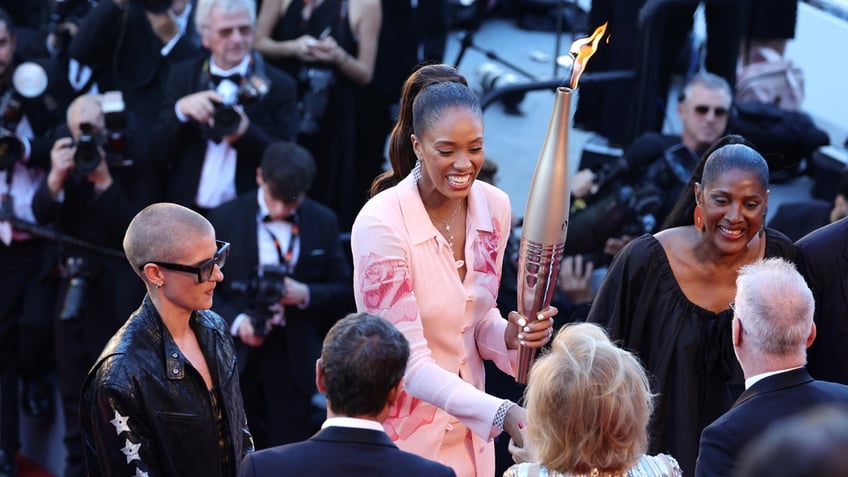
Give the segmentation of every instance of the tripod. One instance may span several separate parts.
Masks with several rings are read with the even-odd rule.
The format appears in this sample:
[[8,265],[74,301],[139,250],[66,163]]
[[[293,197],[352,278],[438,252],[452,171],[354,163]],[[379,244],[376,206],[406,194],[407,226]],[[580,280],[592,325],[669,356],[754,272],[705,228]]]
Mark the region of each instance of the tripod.
[[[458,69],[461,62],[466,52],[470,48],[483,54],[489,59],[495,61],[507,67],[532,81],[540,80],[533,74],[513,63],[504,59],[492,51],[478,46],[474,41],[474,34],[480,27],[487,11],[486,0],[475,0],[474,6],[475,10],[474,17],[471,23],[471,27],[465,29],[460,35],[460,49],[454,62],[454,67]],[[566,0],[558,0],[556,23],[555,42],[555,52],[553,60],[553,77],[557,77],[559,70],[559,66],[556,61],[560,54],[560,46],[563,29],[562,13],[565,6]],[[571,36],[573,37],[575,32],[572,27]]]

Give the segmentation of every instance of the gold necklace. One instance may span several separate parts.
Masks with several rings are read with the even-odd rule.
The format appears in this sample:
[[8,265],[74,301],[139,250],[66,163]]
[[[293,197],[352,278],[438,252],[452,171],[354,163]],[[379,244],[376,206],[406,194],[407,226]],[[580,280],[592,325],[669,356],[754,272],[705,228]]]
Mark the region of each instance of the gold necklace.
[[449,217],[445,220],[437,216],[428,210],[428,214],[431,218],[435,219],[444,224],[444,233],[449,243],[451,249],[453,252],[454,242],[454,235],[453,228],[451,225],[460,207],[461,199],[457,201],[455,206]]

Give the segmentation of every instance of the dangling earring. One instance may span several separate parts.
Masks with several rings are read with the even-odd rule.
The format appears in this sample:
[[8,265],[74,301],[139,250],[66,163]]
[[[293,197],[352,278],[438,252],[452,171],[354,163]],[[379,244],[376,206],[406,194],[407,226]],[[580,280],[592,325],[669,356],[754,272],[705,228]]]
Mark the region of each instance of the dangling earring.
[[422,168],[422,162],[420,158],[418,158],[414,167],[412,170],[413,177],[416,183],[420,181],[422,174],[421,170]]
[[703,230],[703,216],[702,211],[700,208],[700,206],[696,206],[694,212],[694,223],[695,227],[699,230]]
[[758,233],[758,235],[761,239],[763,237],[765,229],[766,217],[766,213],[764,213],[763,218],[760,229]]

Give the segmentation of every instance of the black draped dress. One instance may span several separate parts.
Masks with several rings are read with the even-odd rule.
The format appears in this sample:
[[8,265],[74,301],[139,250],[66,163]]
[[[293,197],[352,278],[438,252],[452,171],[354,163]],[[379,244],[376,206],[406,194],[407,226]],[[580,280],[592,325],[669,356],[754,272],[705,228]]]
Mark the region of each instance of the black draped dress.
[[[693,475],[702,430],[731,407],[735,399],[744,389],[744,376],[733,351],[731,331],[732,309],[716,313],[692,303],[684,294],[674,276],[663,247],[653,235],[647,234],[632,241],[615,257],[595,298],[587,320],[605,326],[613,340],[637,354],[648,372],[653,392],[658,395],[650,426],[649,454],[668,453],[677,459],[685,475]],[[795,260],[795,245],[781,233],[766,228],[766,244],[765,257],[781,257],[791,261]]]
[[[299,133],[298,143],[310,151],[316,163],[316,174],[309,196],[334,210],[338,216],[341,230],[349,230],[357,211],[352,207],[360,202],[353,189],[353,182],[356,170],[355,145],[355,99],[359,89],[335,66],[318,63],[313,64],[293,58],[285,58],[270,62],[287,72],[298,81],[298,100],[303,100],[309,86],[304,69],[312,66],[327,67],[333,72],[333,83],[328,92],[326,111],[318,122],[319,130],[314,133]],[[348,2],[344,0],[324,0],[312,13],[308,20],[304,20],[302,14],[304,1],[292,0],[272,31],[272,38],[279,41],[292,40],[308,33],[318,39],[329,27],[329,35],[353,57],[357,57],[358,43],[350,27],[348,13]]]

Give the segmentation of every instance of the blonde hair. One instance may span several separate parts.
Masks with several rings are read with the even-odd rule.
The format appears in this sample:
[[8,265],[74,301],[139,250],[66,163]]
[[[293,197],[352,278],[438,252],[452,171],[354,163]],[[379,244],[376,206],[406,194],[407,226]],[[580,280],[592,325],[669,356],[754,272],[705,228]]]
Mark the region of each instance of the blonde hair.
[[576,323],[564,326],[553,340],[551,350],[536,362],[531,372],[525,394],[529,425],[528,430],[529,438],[537,450],[540,463],[552,470],[563,473],[586,474],[596,470],[602,473],[622,473],[634,466],[648,448],[647,426],[654,405],[648,379],[643,368],[635,356],[613,344],[601,327],[588,323]]

